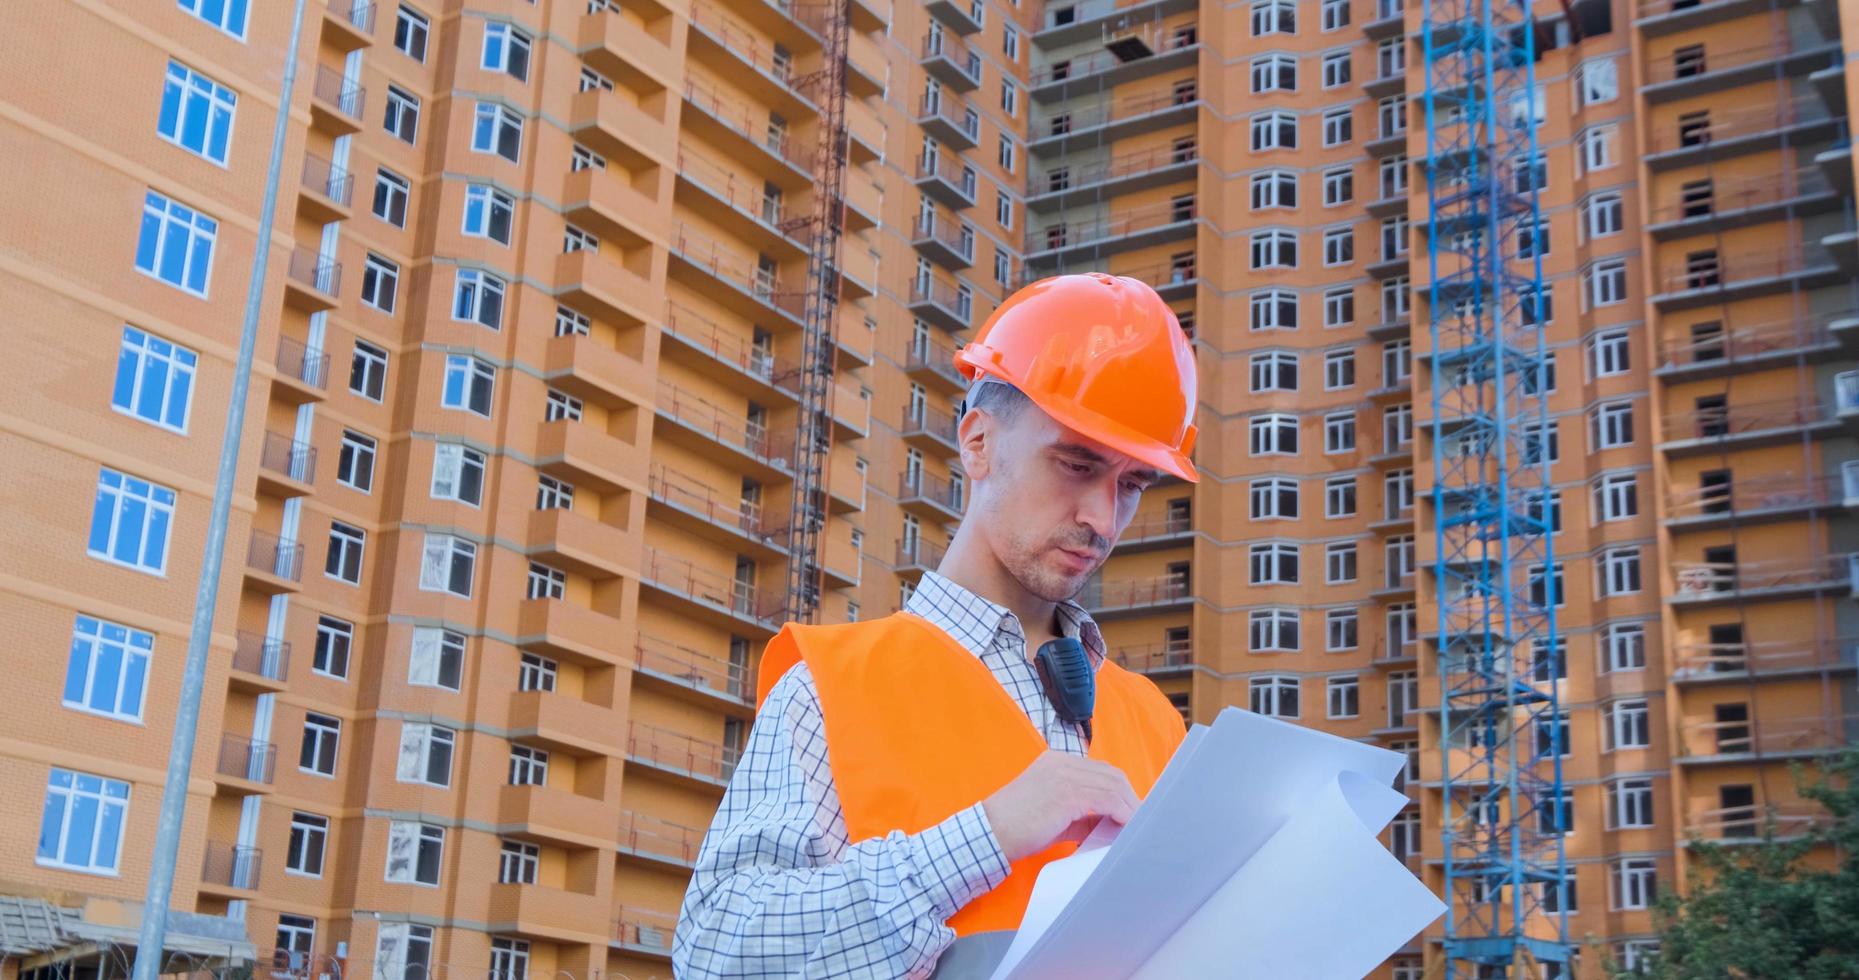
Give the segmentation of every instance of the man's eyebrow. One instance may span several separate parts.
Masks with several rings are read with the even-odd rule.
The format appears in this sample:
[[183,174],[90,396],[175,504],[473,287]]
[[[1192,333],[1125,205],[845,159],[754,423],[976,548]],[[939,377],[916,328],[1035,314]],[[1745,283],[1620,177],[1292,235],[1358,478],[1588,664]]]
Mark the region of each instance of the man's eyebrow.
[[1056,452],[1075,457],[1083,461],[1101,465],[1107,463],[1108,459],[1095,450],[1082,444],[1065,442],[1053,444],[1052,449]]

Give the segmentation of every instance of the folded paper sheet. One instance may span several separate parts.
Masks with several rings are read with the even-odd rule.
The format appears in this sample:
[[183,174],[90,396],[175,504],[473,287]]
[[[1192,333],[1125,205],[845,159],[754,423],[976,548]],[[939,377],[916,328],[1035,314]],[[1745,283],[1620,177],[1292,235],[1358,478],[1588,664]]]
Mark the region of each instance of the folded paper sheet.
[[993,979],[1235,977],[1357,978],[1365,974],[1444,911],[1444,906],[1375,838],[1407,799],[1388,786],[1405,761],[1402,755],[1229,707],[1211,726],[1195,726],[1129,825],[1116,835],[1096,834],[1074,856],[1048,865],[1039,878],[1022,925]]

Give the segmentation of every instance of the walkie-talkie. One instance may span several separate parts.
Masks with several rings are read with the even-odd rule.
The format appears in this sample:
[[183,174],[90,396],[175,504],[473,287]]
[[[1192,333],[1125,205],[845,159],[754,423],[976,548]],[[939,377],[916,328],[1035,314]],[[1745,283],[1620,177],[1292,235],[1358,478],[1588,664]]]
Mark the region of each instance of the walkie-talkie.
[[1095,694],[1095,676],[1082,643],[1075,637],[1064,637],[1044,643],[1036,653],[1035,664],[1042,684],[1059,717],[1066,722],[1080,725],[1088,742],[1092,737],[1092,722]]

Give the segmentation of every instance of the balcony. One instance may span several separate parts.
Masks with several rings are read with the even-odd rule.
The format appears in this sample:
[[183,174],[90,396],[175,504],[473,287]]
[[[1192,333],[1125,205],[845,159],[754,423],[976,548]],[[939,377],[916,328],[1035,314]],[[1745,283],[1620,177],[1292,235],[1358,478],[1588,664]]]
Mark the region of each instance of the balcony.
[[683,273],[701,291],[752,322],[765,322],[772,313],[794,327],[803,326],[805,293],[799,285],[781,282],[772,267],[742,256],[680,222],[673,229],[670,243],[673,275]]
[[1362,28],[1365,35],[1372,40],[1381,40],[1401,35],[1404,29],[1404,4],[1396,0],[1378,0],[1373,18],[1363,23]]
[[520,691],[511,695],[508,710],[508,738],[541,746],[564,755],[583,757],[618,755],[621,747],[616,724],[616,710],[568,694],[549,691]]
[[1030,149],[1035,156],[1048,157],[1075,148],[1107,145],[1114,141],[1194,121],[1201,105],[1197,92],[1190,87],[1178,91],[1148,93],[1120,98],[1108,103],[1050,114],[1037,125],[1031,138]]
[[1773,6],[1766,0],[1638,0],[1633,24],[1648,39],[1697,28],[1756,13],[1766,13],[1775,8],[1787,8],[1800,0],[1789,0]]
[[830,413],[836,439],[843,440],[861,439],[867,437],[870,431],[871,405],[869,395],[861,388],[845,384],[837,384],[834,389]]
[[764,253],[794,259],[805,259],[811,247],[813,218],[810,213],[782,205],[780,199],[768,197],[768,182],[759,178],[747,178],[681,144],[678,150],[678,177],[681,187],[697,191],[687,198],[694,211],[722,226],[735,229],[742,238]]
[[1662,345],[1663,363],[1654,370],[1655,375],[1669,382],[1697,380],[1725,376],[1741,371],[1793,365],[1800,357],[1812,358],[1835,350],[1840,346],[1832,331],[1833,325],[1859,317],[1859,311],[1848,310],[1806,318],[1793,318],[1738,326],[1723,332]]
[[263,634],[240,631],[235,635],[235,646],[230,666],[231,670],[230,682],[234,688],[250,693],[276,693],[285,689],[292,645],[287,641],[267,639]]
[[330,363],[329,355],[318,349],[309,348],[302,342],[288,336],[280,335],[275,362],[275,383],[271,392],[289,404],[300,404],[324,400],[326,395]]
[[912,474],[904,473],[899,476],[898,503],[908,511],[926,517],[934,523],[951,524],[959,522],[965,505],[962,493],[954,482],[925,473]]
[[1744,602],[1785,600],[1823,595],[1853,595],[1854,577],[1859,568],[1847,553],[1737,562],[1673,561],[1675,591],[1666,598],[1671,606],[1685,608]]
[[1836,209],[1841,197],[1823,171],[1815,166],[1787,172],[1713,183],[1703,195],[1681,190],[1682,201],[1652,209],[1646,230],[1656,239],[1667,240],[1681,236],[1709,233]]
[[742,710],[753,707],[755,694],[755,678],[747,664],[737,664],[676,643],[670,640],[641,633],[637,641],[634,667],[635,681],[658,687],[691,702],[713,709],[720,707],[734,714],[741,714]]
[[362,130],[366,103],[364,86],[348,83],[340,70],[319,64],[314,77],[311,104],[313,123],[336,136],[351,135]]
[[905,358],[906,375],[912,380],[943,389],[949,394],[962,394],[969,384],[954,363],[955,348],[925,338],[912,342]]
[[1191,517],[1187,515],[1158,515],[1143,519],[1133,520],[1114,544],[1118,553],[1130,553],[1179,546],[1191,542],[1194,536]]
[[589,579],[596,583],[635,573],[628,559],[638,541],[638,537],[624,529],[564,508],[551,508],[532,511],[528,523],[529,557],[562,571]]
[[618,618],[565,600],[544,598],[527,600],[518,605],[516,646],[554,658],[592,667],[621,666],[620,652],[615,649],[616,638],[624,636],[626,627]]
[[1190,195],[1185,201],[1160,203],[1111,213],[1103,217],[1074,222],[1051,223],[1028,234],[1025,241],[1026,260],[1030,264],[1062,263],[1180,241],[1193,241],[1197,227],[1195,201]]
[[688,110],[683,117],[683,123],[709,142],[721,148],[729,159],[758,163],[763,176],[784,184],[811,181],[812,146],[790,130],[770,128],[766,110],[728,98],[719,91],[695,78],[686,81],[683,96]]
[[934,278],[927,280],[919,276],[913,278],[909,300],[909,312],[925,321],[952,333],[960,333],[970,328],[973,315],[973,292],[964,284],[957,284]]
[[622,328],[641,326],[651,319],[645,304],[650,297],[660,292],[646,273],[629,266],[633,263],[643,266],[650,264],[646,249],[637,249],[623,262],[583,248],[556,256],[554,274],[558,297],[582,312],[613,323]]
[[543,380],[552,387],[590,403],[613,409],[623,409],[649,404],[651,375],[641,362],[621,352],[609,342],[579,333],[551,337],[545,344],[542,367]]
[[498,934],[529,940],[576,944],[600,940],[608,930],[608,906],[594,894],[542,885],[499,882],[489,885],[487,925]]
[[957,36],[944,32],[933,32],[925,36],[920,51],[920,62],[927,72],[955,91],[968,92],[980,87],[981,59],[979,53],[970,50]]
[[324,9],[322,24],[323,28],[323,41],[333,49],[344,54],[371,45],[376,15],[377,3],[352,0],[329,0]]
[[972,227],[960,225],[936,215],[920,215],[913,228],[911,242],[920,254],[948,269],[957,271],[969,268],[974,258],[975,233]]
[[[609,78],[635,90],[655,91],[669,88],[680,73],[678,60],[664,38],[658,36],[651,16],[643,26],[622,16],[619,12],[603,9],[583,14],[576,35],[576,51],[589,66]],[[635,7],[635,12],[645,13],[641,8]]]
[[916,121],[928,135],[934,137],[951,150],[966,150],[975,147],[979,139],[979,115],[962,96],[947,93],[935,98],[929,92],[919,99]]
[[980,32],[984,25],[985,9],[982,0],[929,0],[926,6],[930,15],[957,34],[966,35]]
[[[1197,270],[1192,254],[1169,262],[1131,270],[1111,270],[1111,274],[1136,279],[1149,285],[1166,301],[1173,301],[1193,298],[1199,281]],[[1026,277],[1028,282],[1034,281],[1038,276],[1029,272]]]
[[315,154],[306,154],[300,184],[299,213],[319,223],[347,220],[352,217],[353,176],[346,170]]
[[739,760],[740,750],[653,726],[635,722],[630,725],[626,758],[629,766],[636,766],[679,780],[718,790],[726,786]]
[[1124,614],[1137,614],[1189,609],[1194,601],[1187,578],[1177,575],[1109,582],[1094,575],[1085,585],[1075,600],[1098,618]]
[[1839,751],[1852,744],[1859,731],[1859,716],[1827,714],[1811,717],[1788,717],[1771,723],[1753,720],[1691,722],[1682,726],[1674,757],[1678,764],[1692,766],[1719,763],[1742,763],[1804,759]]
[[250,533],[246,565],[246,580],[261,593],[272,595],[297,591],[300,587],[304,556],[303,544],[254,528]]
[[866,502],[866,476],[843,457],[833,460],[828,472],[828,506],[831,513],[840,515],[862,511]]
[[239,795],[255,795],[268,793],[274,781],[276,757],[276,746],[270,742],[254,740],[229,733],[223,733],[215,770],[215,782]]
[[790,479],[793,469],[794,433],[771,434],[765,424],[752,421],[740,414],[726,414],[722,408],[696,395],[661,381],[658,388],[656,411],[659,420],[673,424],[658,426],[658,436],[697,445],[701,449],[720,447],[729,451],[736,460],[766,479]]
[[1824,436],[1838,431],[1840,424],[1831,408],[1810,396],[1805,397],[1718,407],[1708,407],[1670,414],[1663,419],[1661,450],[1672,458],[1761,446],[1796,440],[1804,436]]
[[572,172],[565,178],[562,193],[562,213],[571,221],[599,236],[605,245],[611,241],[626,250],[660,241],[662,227],[658,202],[634,185],[632,178],[622,171],[588,168]]
[[308,313],[328,311],[338,305],[342,267],[340,263],[323,257],[317,250],[300,246],[292,250],[287,261],[285,273],[286,298],[292,306]]
[[848,153],[850,163],[856,168],[880,160],[884,154],[887,127],[871,114],[869,108],[859,103],[848,101],[846,105],[845,119],[849,138]]
[[876,43],[869,37],[855,32],[848,36],[846,88],[852,100],[860,100],[874,98],[884,94],[889,85],[890,65],[888,57],[880,51]]
[[261,878],[262,851],[255,847],[242,847],[231,843],[209,840],[206,844],[200,881],[200,889],[217,897],[238,900],[256,899]]
[[[858,247],[856,242],[853,247],[843,248],[837,268],[843,302],[867,298],[877,293],[879,259],[869,249]],[[867,367],[871,364],[868,345],[855,348],[846,346],[847,340],[859,335],[847,330],[834,330],[835,336],[840,345],[838,352],[842,359],[848,359],[851,367]],[[841,364],[841,370],[846,369],[847,365]]]
[[289,435],[273,432],[265,432],[259,454],[258,481],[262,490],[283,498],[306,496],[313,491],[317,454],[316,448],[310,444],[293,440]]
[[955,416],[924,405],[913,411],[907,409],[900,430],[905,440],[912,445],[938,455],[955,456],[959,450],[957,431],[959,421]]
[[1054,63],[1030,73],[1029,84],[1034,99],[1042,103],[1058,100],[1070,95],[1079,95],[1111,90],[1118,85],[1195,65],[1200,49],[1197,24],[1189,22],[1107,32],[1104,50]]
[[539,424],[533,465],[539,470],[580,487],[586,487],[602,494],[636,489],[644,483],[646,458],[634,445],[586,422],[563,419]]
[[1817,804],[1809,802],[1794,802],[1779,805],[1728,807],[1695,811],[1687,815],[1680,846],[1689,846],[1692,839],[1700,839],[1718,844],[1733,845],[1739,842],[1757,843],[1767,834],[1773,840],[1798,840],[1828,820],[1827,811]]
[[605,800],[546,785],[523,784],[498,786],[497,833],[510,838],[577,849],[592,848],[603,849],[610,846],[613,817],[617,807]]
[[1188,643],[1164,643],[1138,646],[1122,647],[1110,652],[1111,659],[1121,667],[1136,673],[1152,677],[1181,675],[1191,671],[1193,664],[1192,648]]
[[1035,45],[1043,49],[1067,46],[1112,35],[1125,24],[1164,19],[1172,15],[1198,9],[1194,0],[1136,0],[1132,2],[1107,3],[1078,9],[1069,23],[1058,23],[1057,7],[1046,7],[1033,36]]
[[655,515],[680,528],[730,548],[747,548],[767,556],[782,556],[786,554],[788,530],[784,515],[771,515],[760,505],[712,488],[701,481],[658,464],[648,474],[649,502],[660,506],[653,508]]
[[1859,641],[1851,638],[1803,637],[1757,644],[1680,644],[1674,651],[1674,682],[1681,685],[1744,684],[1754,680],[1818,677],[1852,673],[1859,669]]
[[946,553],[947,548],[924,541],[921,537],[897,542],[894,570],[897,574],[913,580],[925,573],[934,571],[938,568]]
[[915,182],[917,189],[945,206],[957,209],[972,207],[975,203],[977,179],[974,169],[946,156],[939,155],[933,158],[919,157],[917,164]]
[[621,855],[645,862],[685,870],[693,868],[705,834],[704,828],[689,827],[631,811],[621,811],[616,846]]
[[1695,114],[1698,118],[1684,118],[1651,130],[1645,160],[1649,170],[1657,172],[1735,155],[1797,145],[1838,132],[1840,122],[1817,97]]
[[1710,529],[1733,525],[1750,525],[1798,518],[1820,511],[1830,511],[1859,503],[1859,489],[1852,477],[1830,476],[1806,476],[1794,473],[1775,473],[1735,481],[1731,485],[1676,489],[1668,492],[1666,526],[1674,531]]
[[621,907],[614,921],[612,947],[624,952],[669,962],[677,918],[675,914],[637,908]]
[[573,94],[569,112],[569,131],[575,139],[628,170],[642,170],[654,165],[670,165],[668,155],[674,141],[672,130],[663,120],[662,93],[639,100],[628,90],[605,90],[597,88]]
[[777,398],[793,404],[798,398],[796,387],[799,368],[790,362],[778,359],[769,349],[757,345],[739,334],[726,331],[718,324],[688,307],[671,302],[664,321],[664,336],[677,343],[661,349],[668,354],[683,352],[694,356],[706,373],[720,366],[730,371],[729,381],[747,383],[751,396],[765,399]]
[[1050,167],[1034,185],[1027,207],[1037,213],[1049,212],[1073,202],[1094,202],[1109,197],[1185,181],[1194,177],[1199,167],[1199,158],[1193,148],[1160,147],[1111,157],[1081,166]]
[[751,636],[771,637],[786,619],[786,597],[780,589],[756,589],[753,583],[736,580],[725,574],[702,568],[687,560],[646,548],[641,579],[644,588],[724,629],[747,630]]
[[1811,72],[1826,66],[1838,57],[1839,45],[1816,42],[1801,44],[1784,33],[1762,43],[1727,51],[1717,51],[1704,46],[1696,56],[1682,59],[1671,57],[1648,65],[1641,91],[1649,103],[1655,104],[1681,98],[1692,98],[1755,82],[1767,82],[1779,75],[1789,76]]
[[851,9],[853,28],[858,31],[871,32],[882,30],[891,22],[893,11],[891,0],[852,0]]

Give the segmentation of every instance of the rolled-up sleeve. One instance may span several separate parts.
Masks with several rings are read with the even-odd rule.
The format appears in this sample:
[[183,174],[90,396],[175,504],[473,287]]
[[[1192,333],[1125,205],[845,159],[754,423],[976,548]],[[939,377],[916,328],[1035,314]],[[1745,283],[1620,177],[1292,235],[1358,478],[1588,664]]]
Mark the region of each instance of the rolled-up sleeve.
[[916,835],[899,832],[855,843],[847,842],[843,814],[831,777],[817,692],[804,662],[794,667],[771,689],[699,855],[675,933],[673,960],[676,976],[694,978],[927,976],[955,934],[942,923],[972,899],[995,888],[1010,869],[979,803]]

